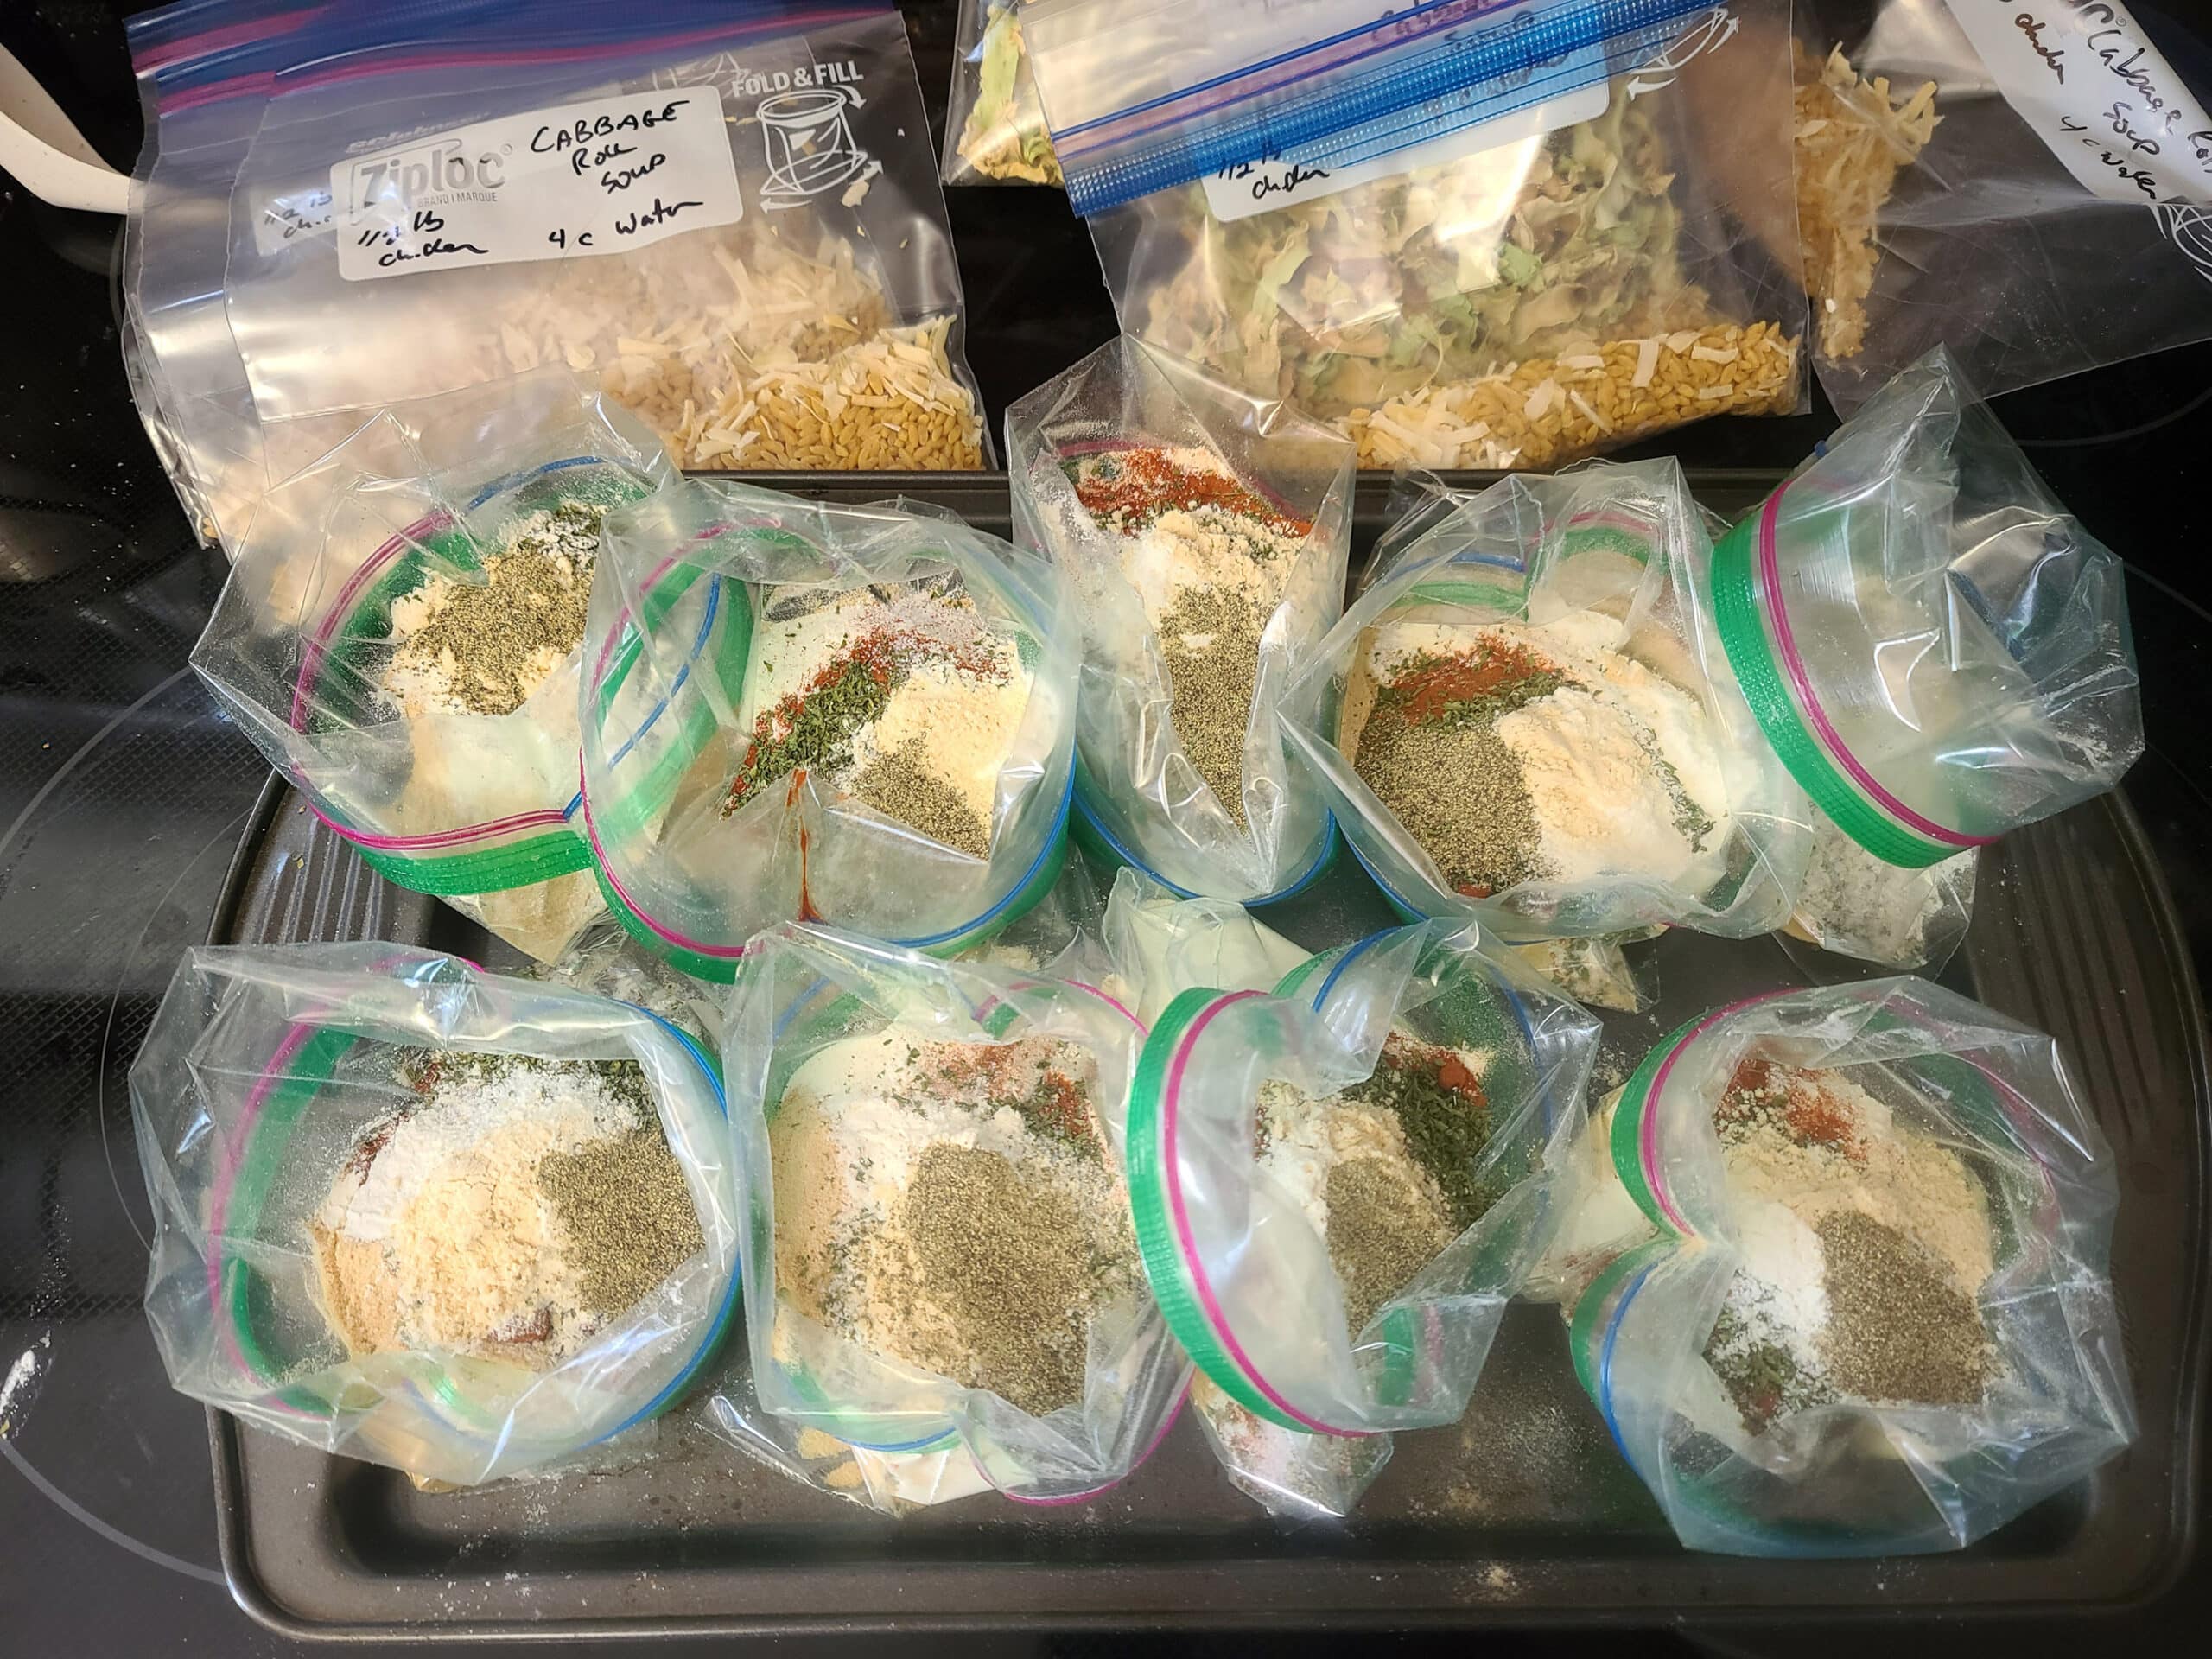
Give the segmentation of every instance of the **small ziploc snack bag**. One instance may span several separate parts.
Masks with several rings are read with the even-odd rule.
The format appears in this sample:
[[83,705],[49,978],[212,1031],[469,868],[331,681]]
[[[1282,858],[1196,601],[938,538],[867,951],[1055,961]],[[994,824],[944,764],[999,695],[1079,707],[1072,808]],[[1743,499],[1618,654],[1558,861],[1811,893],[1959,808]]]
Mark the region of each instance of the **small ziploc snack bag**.
[[1008,408],[1007,434],[1015,539],[1051,555],[1079,594],[1085,651],[1077,704],[1077,815],[1086,838],[1180,892],[1259,904],[1287,896],[1318,875],[1334,848],[1322,792],[1287,757],[1274,712],[1294,658],[1324,635],[1343,610],[1354,455],[1348,442],[1276,403],[1255,399],[1126,336],[1110,343]]
[[1875,858],[1909,868],[1933,865],[2113,787],[2143,749],[2141,709],[2121,562],[2063,508],[1942,350],[1899,375],[1719,544],[1712,560],[1713,614],[1728,660],[1767,741],[1821,811]]
[[266,99],[241,154],[179,176],[199,206],[142,224],[140,280],[166,292],[171,257],[198,261],[202,245],[186,232],[210,215],[229,225],[219,321],[233,338],[263,475],[278,480],[324,452],[372,411],[557,365],[584,376],[652,429],[683,467],[972,469],[986,453],[980,408],[961,359],[959,283],[903,22],[883,3],[643,0],[613,12],[592,0],[498,0],[464,7],[327,6],[298,22],[276,72],[207,95]]
[[1029,0],[961,0],[941,173],[946,184],[1030,183],[1060,186],[1061,176],[1022,40],[1020,17]]
[[1577,1373],[1686,1546],[1738,1554],[1809,1556],[1921,1552],[1964,1547],[2102,1463],[2132,1439],[2134,1418],[2107,1267],[2116,1185],[2110,1152],[2075,1097],[2053,1039],[1927,982],[1895,978],[1753,997],[1688,1023],[1655,1048],[1624,1088],[1611,1126],[1614,1173],[1661,1236],[1619,1256],[1589,1285],[1570,1320]]
[[346,944],[188,950],[130,1071],[134,1122],[156,1227],[145,1306],[173,1386],[251,1425],[315,1447],[398,1468],[417,1480],[468,1484],[543,1468],[641,1423],[675,1402],[734,1325],[738,1307],[740,1192],[718,1076],[697,1045],[654,1014],[590,993],[486,974],[448,956],[389,944]]
[[1559,1208],[1545,1170],[1577,1130],[1599,1029],[1594,1020],[1466,931],[1439,941],[1420,923],[1308,960],[1269,994],[1197,988],[1174,998],[1147,1039],[1129,1107],[1129,1188],[1147,1272],[1169,1323],[1205,1376],[1246,1413],[1287,1430],[1342,1437],[1451,1423],[1462,1414],[1508,1299],[1543,1251]]
[[399,886],[439,897],[538,961],[554,962],[602,909],[585,842],[570,820],[576,797],[578,667],[603,518],[616,505],[644,496],[670,475],[666,456],[632,423],[625,429],[566,372],[550,371],[414,407],[412,432],[389,411],[376,416],[324,458],[267,493],[238,547],[237,565],[193,654],[194,667],[268,759],[371,866]]
[[960,1447],[992,1488],[1027,1501],[1074,1501],[1118,1482],[1159,1442],[1180,1405],[1190,1370],[1147,1290],[1123,1185],[1123,1112],[1144,1030],[1120,1002],[1098,988],[927,957],[827,929],[785,924],[762,935],[741,969],[724,1032],[740,1166],[747,1173],[746,1299],[751,1357],[748,1397],[787,1424],[850,1450],[898,1458]]
[[[1200,6],[1066,0],[1024,10],[1021,29],[1072,205],[1090,221],[1123,329],[1336,426],[1357,443],[1360,465],[1544,469],[1717,413],[1794,414],[1804,404],[1804,302],[1793,235],[1787,6],[1766,0],[1722,9],[1706,0],[1540,0],[1507,9],[1453,0],[1389,11],[1345,0],[1236,0]],[[1778,25],[1738,30],[1738,12]]]
[[1939,346],[1948,351],[1984,395],[1993,396],[2212,337],[2212,57],[2205,53],[2202,9],[2166,0],[2096,0],[2031,8],[1959,0],[1880,0],[1873,6],[1824,3],[1799,11],[1798,195],[1821,385],[1836,408],[1850,416],[1895,375]]
[[1766,931],[1783,922],[1806,855],[1806,809],[1786,773],[1765,750],[1713,632],[1703,571],[1710,545],[1675,461],[1592,465],[1552,479],[1510,478],[1475,495],[1455,494],[1433,478],[1413,482],[1410,507],[1385,536],[1368,589],[1297,669],[1281,705],[1288,744],[1322,783],[1348,843],[1394,903],[1409,915],[1473,919],[1508,941],[1618,933],[1663,922],[1736,938]]
[[1065,859],[1080,626],[1069,588],[1051,563],[918,503],[832,507],[746,486],[687,480],[610,517],[587,632],[581,814],[608,906],[638,938],[695,976],[728,982],[754,933],[783,919],[813,919],[948,956],[982,941],[1044,898]]

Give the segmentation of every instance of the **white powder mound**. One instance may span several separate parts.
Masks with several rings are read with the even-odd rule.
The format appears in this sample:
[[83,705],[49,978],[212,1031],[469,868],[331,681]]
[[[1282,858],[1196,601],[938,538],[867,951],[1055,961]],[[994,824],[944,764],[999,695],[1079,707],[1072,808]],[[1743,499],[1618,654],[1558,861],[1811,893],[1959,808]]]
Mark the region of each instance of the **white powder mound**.
[[[1392,683],[1417,657],[1462,655],[1478,646],[1520,649],[1554,667],[1568,683],[1497,721],[1495,733],[1518,760],[1538,828],[1537,861],[1557,880],[1569,882],[1627,874],[1677,881],[1726,842],[1729,809],[1722,759],[1704,707],[1696,696],[1620,652],[1624,633],[1619,622],[1598,612],[1577,612],[1540,625],[1389,622],[1374,630],[1367,670],[1381,684]],[[1685,798],[1712,824],[1694,839],[1681,822]]]

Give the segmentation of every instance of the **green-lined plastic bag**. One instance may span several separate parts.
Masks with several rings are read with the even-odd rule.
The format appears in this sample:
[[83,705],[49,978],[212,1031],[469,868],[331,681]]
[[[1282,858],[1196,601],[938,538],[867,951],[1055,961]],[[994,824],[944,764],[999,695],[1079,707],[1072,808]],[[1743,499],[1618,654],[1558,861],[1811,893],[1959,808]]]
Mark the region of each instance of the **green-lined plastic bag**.
[[[674,1026],[634,1006],[567,988],[486,974],[455,958],[409,946],[351,943],[192,950],[180,965],[130,1072],[134,1124],[156,1230],[147,1281],[146,1309],[173,1386],[255,1427],[314,1447],[398,1468],[415,1478],[467,1484],[543,1468],[647,1420],[673,1402],[711,1357],[738,1311],[740,1192],[719,1078],[701,1049]],[[398,1069],[424,1050],[550,1060],[634,1061],[696,1211],[702,1245],[624,1314],[574,1326],[581,1344],[549,1357],[554,1323],[462,1348],[378,1345],[353,1354],[328,1303],[322,1258],[338,1247],[324,1212],[342,1175],[366,1178],[400,1122],[425,1109]],[[486,1252],[526,1236],[486,1224],[478,1240]],[[456,1305],[467,1289],[430,1290]]]
[[1624,1087],[1610,1124],[1612,1172],[1657,1236],[1612,1259],[1580,1294],[1570,1323],[1577,1371],[1630,1460],[1690,1548],[1784,1557],[1880,1554],[1962,1548],[2107,1459],[2133,1436],[2133,1413],[2107,1265],[2116,1185],[2110,1153],[2075,1096],[2053,1039],[1923,980],[1892,978],[1753,997],[1687,1024],[1656,1046]]

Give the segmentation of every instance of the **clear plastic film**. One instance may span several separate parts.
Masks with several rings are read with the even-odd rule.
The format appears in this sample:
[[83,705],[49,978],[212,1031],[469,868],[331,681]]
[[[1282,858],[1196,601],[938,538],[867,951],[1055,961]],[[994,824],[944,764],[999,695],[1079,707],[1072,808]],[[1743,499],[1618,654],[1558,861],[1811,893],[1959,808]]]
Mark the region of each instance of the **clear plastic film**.
[[[2109,1150],[2077,1100],[2053,1040],[1923,980],[1894,978],[1757,997],[1690,1022],[1656,1047],[1624,1090],[1610,1133],[1615,1176],[1659,1235],[1611,1261],[1574,1306],[1570,1332],[1577,1371],[1626,1453],[1688,1547],[1739,1554],[1805,1556],[1897,1554],[1963,1548],[2098,1465],[2133,1438],[2133,1412],[2107,1270],[2116,1185]],[[1821,1100],[1789,1104],[1790,1130],[1843,1160],[1872,1160],[1871,1140],[1916,1145],[1917,1192],[1948,1192],[1960,1171],[1967,1234],[1909,1236],[1924,1262],[1986,1249],[1987,1275],[1968,1291],[1986,1341],[1978,1398],[1929,1405],[1808,1390],[1804,1374],[1765,1356],[1732,1387],[1716,1367],[1723,1316],[1736,1317],[1739,1275],[1766,1287],[1788,1270],[1772,1221],[1790,1192],[1726,1160],[1714,1115],[1744,1090],[1764,1086],[1758,1067],[1820,1071],[1868,1097],[1840,1139]],[[1869,1166],[1836,1213],[1861,1224],[1891,1201]],[[1944,1351],[1946,1337],[1926,1332],[1906,1341],[1922,1353]],[[1848,1282],[1878,1293],[1885,1281],[1859,1268]],[[1829,1274],[1826,1318],[1834,1322],[1840,1281]]]
[[[1560,1211],[1547,1169],[1579,1129],[1597,1022],[1466,932],[1438,941],[1415,924],[1309,960],[1270,994],[1194,988],[1172,1001],[1147,1040],[1130,1109],[1130,1192],[1148,1273],[1171,1325],[1204,1374],[1244,1411],[1289,1432],[1350,1437],[1452,1422],[1463,1413],[1506,1302],[1543,1252]],[[1387,1211],[1354,1193],[1385,1161],[1386,1130],[1338,1144],[1351,1120],[1308,1134],[1296,1116],[1300,1102],[1325,1102],[1389,1071],[1411,1077],[1418,1069],[1454,1096],[1448,1131],[1435,1112],[1412,1122],[1394,1108],[1407,1159],[1433,1159],[1440,1205],[1375,1232],[1389,1240],[1388,1262],[1362,1250],[1363,1217]],[[1442,1247],[1416,1268],[1405,1242],[1433,1236]]]
[[1717,546],[1713,561],[1713,614],[1729,660],[1767,741],[1817,807],[1870,854],[1892,865],[1931,866],[2113,787],[2143,749],[2141,708],[2121,562],[2063,509],[1942,350],[1897,376]]
[[1884,0],[1872,8],[1826,1],[1799,11],[1799,198],[1821,385],[1838,410],[1851,415],[1894,375],[1940,346],[1948,351],[1989,397],[2212,337],[2212,63],[2196,10],[2166,0],[2113,0],[2034,10],[1920,0]]
[[[320,1449],[395,1467],[418,1479],[467,1484],[542,1468],[616,1434],[671,1404],[709,1357],[737,1316],[740,1195],[719,1079],[696,1045],[642,1009],[584,993],[487,974],[448,956],[387,944],[193,949],[181,963],[130,1072],[140,1159],[156,1225],[146,1294],[147,1313],[173,1385],[252,1426]],[[403,1055],[426,1049],[556,1059],[635,1061],[696,1212],[703,1245],[638,1303],[552,1364],[524,1363],[516,1351],[392,1349],[351,1354],[326,1313],[310,1224],[368,1133],[416,1097],[394,1074]]]
[[[1408,915],[1471,919],[1509,941],[1618,933],[1663,923],[1740,938],[1781,925],[1808,855],[1809,812],[1787,773],[1766,750],[1714,631],[1706,571],[1710,546],[1676,462],[1667,461],[1586,467],[1552,479],[1510,478],[1471,497],[1417,478],[1401,493],[1409,505],[1385,537],[1365,592],[1298,668],[1281,708],[1291,750],[1322,781],[1345,839],[1393,902]],[[1449,728],[1459,699],[1482,720],[1482,697],[1541,690],[1552,661],[1564,666],[1552,691],[1492,721],[1529,804],[1528,822],[1497,820],[1510,842],[1459,841],[1477,816],[1520,798],[1511,791],[1385,758],[1409,749],[1416,721]],[[1454,653],[1478,655],[1482,664],[1464,685],[1450,677]],[[1433,697],[1386,676],[1436,677]],[[1468,755],[1447,745],[1451,765],[1482,766],[1488,745]]]
[[1021,35],[1021,13],[1028,0],[960,0],[941,176],[947,184],[1031,183],[1059,187],[1061,176]]
[[1610,0],[1547,0],[1498,9],[1444,3],[1386,16],[1333,0],[1230,8],[1128,7],[1090,1],[1045,7],[1024,30],[1075,205],[1090,220],[1122,327],[1266,397],[1281,397],[1352,437],[1362,465],[1543,469],[1718,413],[1793,414],[1805,404],[1805,307],[1794,230],[1788,10],[1771,0],[1732,8]]
[[[978,964],[947,963],[826,929],[786,924],[763,935],[739,975],[724,1032],[740,1164],[748,1170],[746,1273],[750,1373],[715,1402],[714,1418],[741,1445],[800,1478],[890,1508],[965,1494],[981,1482],[1020,1502],[1077,1502],[1122,1479],[1163,1439],[1184,1399],[1190,1369],[1129,1259],[1132,1275],[1087,1311],[1077,1398],[1036,1414],[982,1386],[966,1386],[854,1334],[875,1324],[842,1328],[813,1286],[820,1191],[810,1178],[819,1155],[841,1147],[855,1160],[849,1179],[912,1189],[937,1146],[982,1147],[996,1131],[975,1122],[939,1125],[927,1147],[908,1159],[888,1133],[867,1139],[868,1105],[897,1086],[886,1071],[910,1050],[988,1071],[1039,1046],[1071,1069],[1097,1129],[1116,1200],[1109,1223],[1127,1228],[1120,1192],[1126,1097],[1144,1030],[1119,1001],[1098,988]],[[867,1285],[837,1307],[868,1306],[868,1319],[910,1319],[914,1334],[938,1329],[931,1318],[950,1319],[934,1278],[883,1277],[885,1258],[871,1256]],[[863,1220],[888,1230],[911,1206],[870,1202]],[[851,1059],[849,1098],[826,1090]],[[869,1300],[904,1286],[903,1299],[886,1313]],[[1023,1283],[1007,1280],[1003,1295],[1023,1295]]]
[[[1128,337],[1110,343],[1008,408],[1007,434],[1015,539],[1051,556],[1078,593],[1085,628],[1077,736],[1077,808],[1085,830],[1108,852],[1184,893],[1253,903],[1287,896],[1320,872],[1334,845],[1325,799],[1285,753],[1274,710],[1295,658],[1320,638],[1341,613],[1348,557],[1353,452],[1339,437],[1275,403],[1255,398]],[[1203,555],[1233,533],[1200,515],[1175,516],[1176,529],[1122,535],[1085,507],[1074,469],[1110,454],[1154,454],[1223,492],[1247,493],[1281,517],[1278,542],[1304,532],[1293,550],[1217,563]],[[1218,758],[1209,753],[1211,779],[1177,731],[1176,708],[1197,720],[1211,687],[1178,690],[1171,663],[1192,633],[1218,639],[1232,610],[1256,626],[1257,653],[1233,787]],[[1211,679],[1217,660],[1192,654],[1186,672]]]
[[[609,906],[639,939],[696,976],[728,981],[753,934],[782,919],[814,919],[948,955],[976,944],[1013,921],[1051,889],[1065,856],[1080,626],[1069,588],[1051,563],[915,502],[830,507],[748,486],[690,480],[608,518],[586,639],[582,817]],[[853,746],[874,742],[880,760],[938,765],[941,791],[897,796]],[[957,701],[963,685],[984,702]]]
[[1869,853],[1825,817],[1817,822],[1805,880],[1785,931],[1831,952],[1889,967],[1938,975],[1965,938],[1971,925],[1980,852],[1971,848],[1931,866],[1911,868],[1889,864]]
[[379,412],[324,457],[267,493],[238,546],[236,567],[193,654],[194,667],[268,759],[376,869],[404,887],[438,896],[537,960],[554,961],[601,910],[586,846],[569,817],[575,799],[579,643],[556,655],[556,632],[458,636],[468,664],[429,654],[439,617],[497,582],[491,565],[563,530],[534,588],[546,617],[583,613],[599,513],[647,493],[670,474],[666,455],[632,423],[619,420],[567,372],[556,369],[413,406],[406,421]]

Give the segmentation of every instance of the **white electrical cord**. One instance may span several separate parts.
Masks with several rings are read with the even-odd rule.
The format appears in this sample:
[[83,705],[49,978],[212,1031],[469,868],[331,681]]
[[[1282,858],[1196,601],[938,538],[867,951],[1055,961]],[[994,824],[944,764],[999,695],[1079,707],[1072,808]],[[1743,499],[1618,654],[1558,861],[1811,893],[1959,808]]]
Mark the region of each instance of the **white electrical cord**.
[[109,167],[76,129],[53,99],[10,53],[0,48],[0,166],[41,199],[55,207],[119,215],[127,209],[130,178]]

